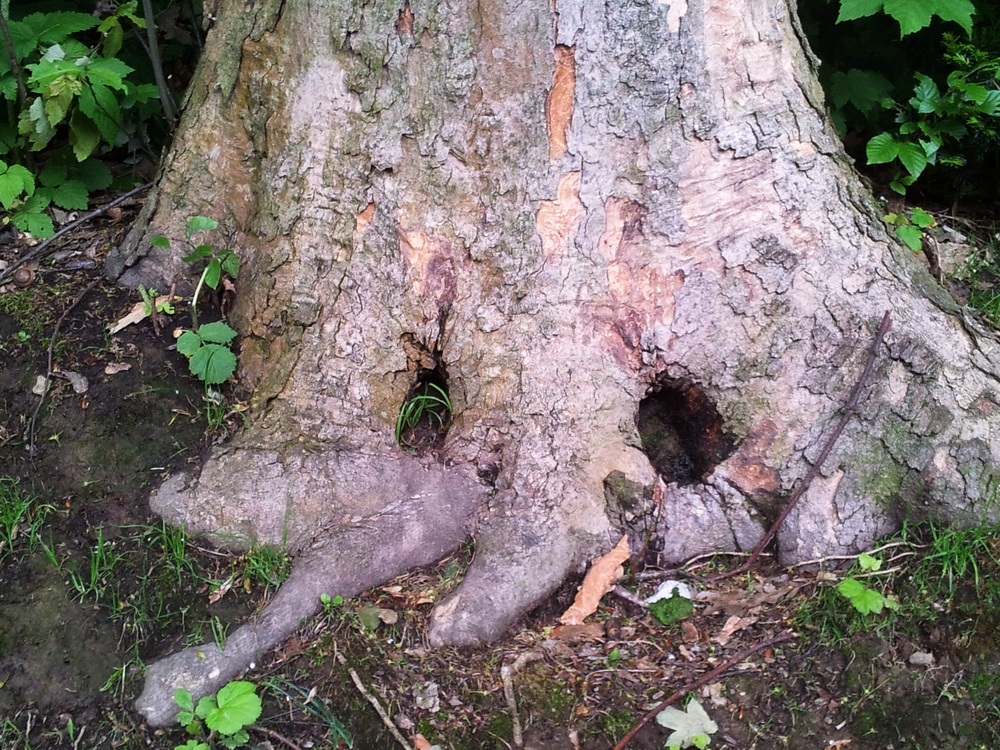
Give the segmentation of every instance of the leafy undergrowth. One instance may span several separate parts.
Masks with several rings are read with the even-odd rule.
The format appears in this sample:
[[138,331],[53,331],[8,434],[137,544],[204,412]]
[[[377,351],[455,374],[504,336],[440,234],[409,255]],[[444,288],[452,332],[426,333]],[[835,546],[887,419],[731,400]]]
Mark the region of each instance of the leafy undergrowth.
[[[690,700],[675,706],[707,728],[710,748],[992,748],[1000,746],[1000,677],[997,673],[1000,614],[1000,531],[989,526],[962,532],[924,526],[887,541],[863,565],[852,559],[828,560],[820,570],[773,570],[709,585],[705,579],[731,560],[698,561],[670,576],[685,579],[694,591],[693,609],[669,625],[628,600],[608,596],[584,625],[556,627],[575,590],[570,583],[497,647],[471,652],[429,651],[422,639],[429,610],[456,584],[474,552],[471,547],[431,569],[414,572],[354,600],[326,597],[323,611],[242,678],[256,685],[264,711],[248,730],[250,741],[275,747],[386,748],[401,746],[369,700],[375,698],[407,743],[419,735],[443,748],[487,750],[513,747],[516,726],[522,728],[524,748],[611,748],[659,701],[740,652],[784,631],[798,633],[797,641],[764,651],[691,696],[709,717],[703,720]],[[59,368],[85,378],[90,388],[77,394],[70,379],[55,379],[35,426],[37,453],[31,462],[25,450],[31,415],[38,401],[31,388],[44,368],[54,322],[93,277],[59,265],[43,268],[28,289],[0,294],[0,405],[0,464],[11,477],[0,486],[0,748],[174,748],[191,740],[180,726],[152,731],[131,708],[141,685],[143,663],[189,643],[219,641],[271,595],[288,571],[288,558],[271,548],[239,556],[212,549],[153,519],[144,503],[149,487],[166,473],[199,460],[205,449],[240,417],[209,419],[204,385],[191,376],[168,331],[142,322],[111,337],[104,331],[136,302],[136,296],[98,285],[67,318],[52,349]],[[673,729],[650,722],[628,746],[661,749]],[[650,569],[626,584],[641,597],[650,595],[664,575]],[[97,235],[63,248],[66,258],[84,257]],[[670,721],[699,736],[675,714]],[[513,704],[503,688],[506,668]]]

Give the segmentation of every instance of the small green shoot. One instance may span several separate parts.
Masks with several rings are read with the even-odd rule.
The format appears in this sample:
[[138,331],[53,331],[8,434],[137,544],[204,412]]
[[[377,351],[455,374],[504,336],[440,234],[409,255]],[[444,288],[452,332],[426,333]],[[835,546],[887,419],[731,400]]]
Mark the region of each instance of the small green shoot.
[[248,743],[249,735],[246,728],[253,724],[260,716],[262,709],[261,699],[256,692],[256,686],[246,681],[232,681],[221,688],[215,696],[204,696],[195,707],[191,694],[182,688],[175,691],[174,701],[181,708],[175,719],[191,733],[203,735],[206,727],[210,732],[206,741],[191,739],[183,745],[176,746],[175,750],[209,750],[215,737],[226,748],[238,748]]
[[452,404],[446,391],[436,383],[428,382],[405,402],[397,418],[395,428],[395,437],[397,444],[405,449],[419,447],[409,439],[409,435],[422,423],[429,425],[439,433],[444,431],[451,423]]
[[158,296],[157,290],[153,288],[147,290],[144,286],[140,284],[138,290],[143,303],[143,309],[146,316],[151,316],[154,312],[169,315],[173,315],[175,310],[169,299],[165,299],[159,302],[156,301]]
[[907,213],[888,213],[882,218],[886,223],[893,227],[895,235],[914,252],[921,252],[923,244],[924,231],[935,225],[936,221],[932,215],[916,206]]
[[[886,596],[880,592],[867,587],[856,578],[848,577],[841,582],[837,588],[841,595],[850,600],[855,609],[862,614],[879,614],[886,608],[895,611],[899,609],[899,604],[894,598]],[[863,571],[872,573],[878,571],[882,564],[881,560],[863,552],[858,558],[858,564]]]
[[656,718],[658,724],[674,731],[667,738],[665,747],[671,750],[677,750],[694,747],[703,750],[708,747],[711,741],[711,735],[718,731],[718,726],[707,714],[702,706],[696,699],[691,699],[683,711],[671,706],[661,711]]

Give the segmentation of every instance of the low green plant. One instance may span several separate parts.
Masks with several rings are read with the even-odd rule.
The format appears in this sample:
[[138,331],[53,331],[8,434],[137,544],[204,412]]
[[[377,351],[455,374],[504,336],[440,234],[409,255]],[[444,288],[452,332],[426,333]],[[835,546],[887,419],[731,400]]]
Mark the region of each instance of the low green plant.
[[[848,599],[857,611],[864,615],[871,614],[879,614],[887,608],[896,612],[900,606],[894,597],[885,595],[881,592],[866,586],[855,577],[846,577],[837,587],[838,592],[844,597]],[[858,558],[858,565],[863,573],[873,573],[879,570],[883,561],[863,552]]]
[[353,738],[325,701],[318,697],[315,689],[309,690],[280,676],[276,675],[265,680],[263,684],[273,695],[286,703],[290,711],[298,711],[312,716],[324,725],[330,733],[333,747],[338,747],[342,744],[349,748],[354,747]]
[[50,514],[55,509],[50,505],[37,503],[32,495],[21,488],[19,482],[12,477],[0,476],[0,563],[8,556],[20,552],[30,553],[45,545],[41,539],[41,530]]
[[407,437],[419,424],[426,424],[432,429],[439,433],[445,430],[451,422],[452,404],[446,391],[436,383],[428,382],[406,400],[397,418],[395,428],[395,437],[397,444],[404,448],[413,448],[418,447]]
[[182,688],[175,691],[174,700],[181,710],[177,715],[177,720],[189,733],[205,739],[189,739],[187,743],[176,746],[175,750],[210,750],[217,742],[227,748],[243,747],[249,740],[248,727],[254,724],[262,712],[262,703],[254,684],[246,681],[231,681],[225,685],[213,696],[203,696],[195,707],[191,694]]
[[319,597],[322,608],[325,615],[330,616],[339,608],[343,605],[344,599],[343,597],[339,595],[331,596],[325,593],[321,593]]
[[[97,537],[88,557],[88,565],[84,574],[74,570],[69,571],[70,583],[80,600],[92,597],[95,602],[99,602],[112,588],[115,582],[114,571],[122,557],[114,551],[114,543],[104,538],[103,528],[98,527],[97,532]],[[107,598],[113,599],[117,597],[111,596]]]
[[141,283],[138,287],[138,291],[142,300],[145,315],[149,316],[155,313],[159,313],[167,315],[173,315],[175,310],[169,298],[157,301],[159,295],[155,287],[147,290]]
[[922,250],[925,231],[936,224],[934,217],[919,207],[914,207],[908,211],[900,213],[888,213],[882,218],[888,225],[892,226],[895,234],[914,252],[918,252]]
[[[190,303],[192,328],[182,332],[177,341],[177,350],[189,359],[189,368],[192,374],[204,382],[206,386],[217,385],[226,382],[235,370],[237,361],[230,345],[237,335],[236,331],[222,321],[199,325],[197,311],[199,297],[204,286],[217,289],[225,275],[236,280],[239,272],[239,258],[230,248],[217,248],[209,243],[194,244],[195,237],[200,233],[217,229],[218,222],[208,217],[198,215],[189,218],[185,232],[185,240],[192,249],[183,259],[187,263],[205,262]],[[150,241],[155,246],[167,248],[171,245],[167,237],[157,236]]]

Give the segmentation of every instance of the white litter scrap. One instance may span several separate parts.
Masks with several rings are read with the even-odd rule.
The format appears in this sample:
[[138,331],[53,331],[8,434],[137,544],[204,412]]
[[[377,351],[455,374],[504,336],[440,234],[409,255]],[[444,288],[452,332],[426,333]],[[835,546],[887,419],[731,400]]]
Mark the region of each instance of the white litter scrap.
[[678,596],[687,599],[692,599],[692,593],[689,586],[685,582],[669,579],[662,582],[654,593],[642,601],[648,605],[662,599],[668,599],[673,598],[675,590]]

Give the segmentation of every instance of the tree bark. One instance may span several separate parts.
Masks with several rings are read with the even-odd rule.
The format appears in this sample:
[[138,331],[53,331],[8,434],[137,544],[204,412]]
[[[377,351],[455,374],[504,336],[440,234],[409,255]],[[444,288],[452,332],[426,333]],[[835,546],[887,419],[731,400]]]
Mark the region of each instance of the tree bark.
[[[938,516],[967,522],[996,517],[993,494],[1000,357],[995,339],[972,322],[886,229],[828,123],[812,59],[790,8],[781,0],[611,2],[529,0],[514,7],[491,0],[284,3],[222,1],[155,197],[108,270],[126,285],[160,285],[185,273],[179,254],[148,247],[151,234],[178,236],[192,213],[216,217],[244,263],[233,317],[241,334],[240,379],[253,390],[253,428],[212,456],[196,477],[172,477],[151,503],[167,519],[228,544],[283,543],[298,556],[296,572],[259,622],[242,630],[196,679],[183,671],[199,664],[187,651],[153,666],[140,706],[154,724],[172,720],[172,689],[214,690],[318,607],[319,593],[349,595],[443,554],[472,535],[477,555],[463,582],[434,612],[427,639],[434,645],[490,642],[587,560],[630,532],[639,545],[660,539],[664,563],[708,551],[751,549],[815,459],[864,364],[868,344],[888,308],[896,321],[853,420],[778,537],[782,562],[863,549],[906,517]],[[432,373],[448,388],[455,416],[442,446],[411,457],[395,443],[395,419],[417,380]],[[641,403],[656,405],[679,447],[664,464],[636,425]]]

